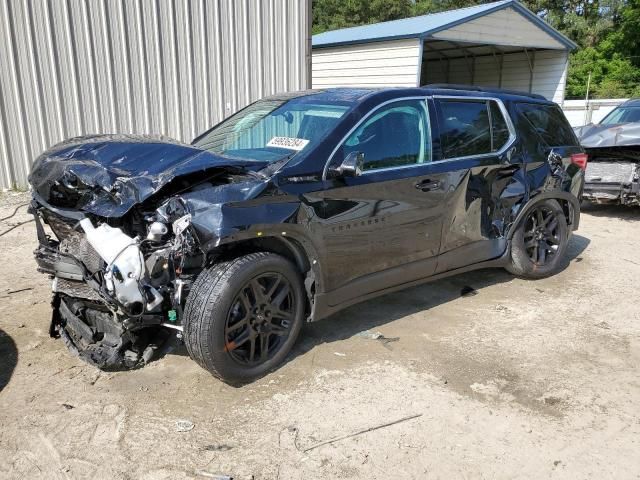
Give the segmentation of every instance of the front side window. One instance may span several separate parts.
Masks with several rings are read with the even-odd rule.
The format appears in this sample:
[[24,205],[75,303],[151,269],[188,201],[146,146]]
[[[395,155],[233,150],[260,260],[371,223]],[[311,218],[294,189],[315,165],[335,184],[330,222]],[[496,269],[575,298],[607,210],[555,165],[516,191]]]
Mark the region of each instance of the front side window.
[[311,147],[325,137],[335,126],[350,107],[346,105],[318,103],[293,98],[288,100],[265,99],[257,102],[242,110],[203,135],[194,142],[195,146],[216,154],[249,160],[256,160],[273,162]]
[[363,171],[383,168],[398,167],[423,163],[431,161],[431,144],[428,114],[425,100],[417,99],[394,102],[379,109],[374,113],[347,138],[342,148],[342,153],[345,157],[354,152],[361,153],[364,158]]
[[507,142],[510,137],[510,133],[507,123],[497,102],[491,100],[485,101],[481,100],[449,99],[438,100],[440,116],[440,123],[443,158],[447,159],[461,157],[489,154],[500,150]]

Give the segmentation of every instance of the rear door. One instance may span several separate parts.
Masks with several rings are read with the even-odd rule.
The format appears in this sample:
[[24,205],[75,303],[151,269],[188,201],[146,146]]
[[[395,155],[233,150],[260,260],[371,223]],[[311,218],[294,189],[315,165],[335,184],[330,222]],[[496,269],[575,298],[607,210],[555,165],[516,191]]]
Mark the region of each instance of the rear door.
[[506,251],[505,223],[510,214],[511,207],[520,201],[526,193],[525,180],[521,157],[517,153],[515,131],[504,103],[496,98],[482,98],[439,96],[434,97],[441,151],[439,163],[444,164],[448,173],[446,177],[447,203],[444,210],[442,239],[437,268],[438,273],[499,257]]

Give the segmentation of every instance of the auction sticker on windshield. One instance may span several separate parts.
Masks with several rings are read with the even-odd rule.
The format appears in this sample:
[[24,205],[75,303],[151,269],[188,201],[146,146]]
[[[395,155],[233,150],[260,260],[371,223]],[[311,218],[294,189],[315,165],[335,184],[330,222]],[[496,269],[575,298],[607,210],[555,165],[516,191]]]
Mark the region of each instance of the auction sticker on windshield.
[[275,147],[289,149],[299,151],[305,148],[305,147],[309,142],[309,140],[305,139],[290,137],[273,137],[267,144],[266,146],[271,147]]

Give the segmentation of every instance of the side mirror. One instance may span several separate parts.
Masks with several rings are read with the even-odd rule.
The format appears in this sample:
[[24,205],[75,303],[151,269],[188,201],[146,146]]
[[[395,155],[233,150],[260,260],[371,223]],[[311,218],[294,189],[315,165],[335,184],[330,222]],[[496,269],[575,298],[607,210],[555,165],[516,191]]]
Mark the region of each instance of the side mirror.
[[364,160],[364,153],[358,151],[354,151],[349,154],[342,162],[338,167],[332,169],[336,176],[346,176],[353,177],[361,175],[363,170]]

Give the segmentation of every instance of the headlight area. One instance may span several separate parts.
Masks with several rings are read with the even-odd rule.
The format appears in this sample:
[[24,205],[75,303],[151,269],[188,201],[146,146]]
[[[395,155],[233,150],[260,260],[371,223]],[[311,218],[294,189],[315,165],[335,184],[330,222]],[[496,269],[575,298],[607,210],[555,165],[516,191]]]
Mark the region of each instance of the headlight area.
[[[201,268],[203,256],[200,252],[196,235],[191,226],[191,215],[178,203],[170,201],[152,213],[140,216],[135,229],[122,225],[114,226],[106,219],[84,217],[80,219],[66,219],[44,207],[32,208],[38,227],[39,247],[35,253],[40,270],[53,276],[54,308],[51,331],[52,335],[62,337],[69,349],[86,361],[105,370],[118,370],[136,368],[146,364],[171,335],[172,331],[181,335],[182,307],[194,274]],[[58,241],[45,234],[41,221],[50,225]]]

